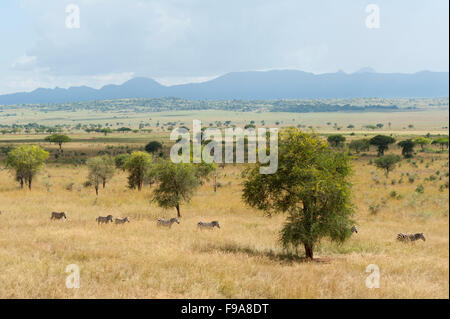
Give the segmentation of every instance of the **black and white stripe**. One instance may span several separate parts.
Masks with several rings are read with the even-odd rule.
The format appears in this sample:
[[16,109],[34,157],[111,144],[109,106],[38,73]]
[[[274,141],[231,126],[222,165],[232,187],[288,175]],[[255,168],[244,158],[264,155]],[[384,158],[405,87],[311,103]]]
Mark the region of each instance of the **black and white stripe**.
[[417,240],[421,239],[424,241],[426,240],[424,234],[422,233],[409,234],[405,233],[399,233],[397,236],[397,240],[404,242],[413,242]]

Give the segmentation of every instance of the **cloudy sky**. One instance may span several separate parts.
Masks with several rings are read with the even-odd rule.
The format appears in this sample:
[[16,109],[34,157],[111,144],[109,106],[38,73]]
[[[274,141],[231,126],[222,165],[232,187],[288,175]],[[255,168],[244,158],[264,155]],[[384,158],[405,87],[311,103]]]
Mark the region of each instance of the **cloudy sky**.
[[[46,0],[0,0],[0,94],[32,90],[38,87],[64,87],[86,85],[97,88],[110,83],[119,84],[135,76],[151,77],[166,85],[206,80],[228,72],[252,70],[295,69],[316,73],[343,71],[352,72],[364,67],[371,67],[380,72],[398,72],[411,73],[423,70],[449,71],[449,0],[371,0],[321,0],[315,1],[285,0]],[[374,17],[375,11],[365,12],[368,4],[376,4],[379,9],[379,28],[367,28],[368,16]],[[70,3],[79,7],[79,29],[73,19],[73,11],[65,12]]]

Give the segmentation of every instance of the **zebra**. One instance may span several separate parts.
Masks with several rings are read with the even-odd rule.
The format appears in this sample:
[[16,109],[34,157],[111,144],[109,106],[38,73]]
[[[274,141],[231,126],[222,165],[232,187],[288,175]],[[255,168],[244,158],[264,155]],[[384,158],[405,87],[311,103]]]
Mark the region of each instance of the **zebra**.
[[356,226],[355,225],[351,227],[351,232],[354,233],[358,233],[358,230]]
[[421,239],[424,241],[426,240],[424,234],[424,233],[409,234],[403,233],[399,233],[397,236],[397,240],[404,242],[413,242],[417,240]]
[[99,224],[103,223],[107,224],[109,222],[113,222],[113,216],[111,215],[109,215],[105,217],[101,216],[97,217],[96,220],[98,223]]
[[64,219],[62,218],[67,219],[67,217],[65,213],[66,212],[52,212],[51,215],[51,220],[58,219],[56,220]]
[[178,219],[179,218],[172,218],[169,220],[161,219],[163,218],[158,218],[157,222],[157,226],[162,226],[166,227],[171,228],[173,223],[177,223],[178,224],[180,223]]
[[130,221],[128,217],[127,217],[120,219],[121,218],[116,218],[115,220],[115,224],[123,224],[127,222],[129,223]]
[[211,222],[199,222],[197,223],[197,227],[200,229],[208,228],[209,229],[214,229],[212,228],[216,227],[220,229],[220,226],[218,221],[213,221]]

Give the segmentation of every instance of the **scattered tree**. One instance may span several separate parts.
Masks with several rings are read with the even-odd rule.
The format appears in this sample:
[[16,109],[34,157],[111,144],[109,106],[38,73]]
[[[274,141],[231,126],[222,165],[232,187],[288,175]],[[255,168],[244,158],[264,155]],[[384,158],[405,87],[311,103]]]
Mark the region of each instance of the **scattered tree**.
[[396,164],[401,161],[401,160],[400,156],[392,154],[388,154],[390,155],[385,155],[380,157],[376,159],[374,163],[377,168],[384,169],[386,177],[388,177],[389,172],[393,170],[394,169]]
[[163,147],[161,143],[157,141],[150,141],[145,147],[145,151],[149,153],[154,154],[159,151],[161,151]]
[[71,139],[69,136],[62,134],[53,134],[51,135],[46,137],[45,140],[51,143],[53,143],[58,144],[59,148],[59,150],[61,153],[63,152],[62,147],[63,143],[66,143],[71,141]]
[[444,147],[445,145],[448,150],[449,146],[449,137],[442,137],[434,140],[432,142],[433,146],[435,144],[439,144],[441,148],[442,152],[444,149]]
[[147,153],[139,151],[132,153],[127,159],[124,164],[124,168],[129,172],[128,180],[128,184],[130,188],[135,189],[136,187],[139,191],[141,190],[146,177],[148,175],[148,171],[152,162],[152,157]]
[[425,149],[425,145],[432,143],[430,142],[432,141],[428,138],[424,137],[418,137],[413,140],[414,143],[419,145],[421,146],[421,150],[424,151]]
[[346,138],[342,135],[340,134],[336,134],[334,135],[330,135],[327,139],[327,140],[333,147],[337,147],[342,146],[343,142],[345,142]]
[[89,159],[86,163],[88,167],[89,171],[88,179],[94,187],[97,195],[98,195],[99,186],[101,183],[104,189],[107,182],[113,177],[114,173],[114,159],[108,155],[104,155],[102,156],[94,157]]
[[389,146],[389,144],[395,143],[395,139],[393,137],[384,135],[378,135],[370,139],[370,144],[378,147],[378,156],[383,156],[386,149],[387,150]]
[[352,140],[349,145],[349,148],[353,150],[357,153],[359,153],[362,151],[369,151],[370,149],[370,143],[368,139],[361,139],[357,140]]
[[290,128],[279,135],[279,154],[278,171],[274,174],[259,174],[260,162],[248,168],[245,175],[243,198],[250,206],[263,210],[267,213],[288,212],[288,218],[281,232],[281,242],[285,248],[293,247],[297,249],[300,244],[304,245],[306,257],[312,259],[314,249],[323,237],[328,237],[334,241],[342,242],[350,236],[352,223],[350,218],[353,212],[352,206],[350,202],[350,182],[348,178],[351,173],[350,158],[343,152],[335,152],[324,143],[317,135],[304,133],[294,128]]
[[412,157],[414,152],[414,148],[415,144],[413,140],[409,139],[397,143],[402,149],[402,154],[404,158],[410,158]]
[[178,217],[181,217],[180,205],[184,202],[186,203],[190,201],[199,184],[195,174],[196,174],[196,169],[192,164],[186,163],[182,163],[176,164],[170,161],[164,161],[159,163],[155,169],[155,177],[158,184],[153,193],[153,199],[157,202],[160,207],[167,208],[176,208]]
[[34,177],[40,170],[44,165],[49,156],[49,153],[38,146],[34,145],[23,145],[15,148],[8,153],[6,160],[6,166],[15,171],[15,178],[19,183],[22,189],[25,183],[26,183],[31,191],[32,185],[32,181]]

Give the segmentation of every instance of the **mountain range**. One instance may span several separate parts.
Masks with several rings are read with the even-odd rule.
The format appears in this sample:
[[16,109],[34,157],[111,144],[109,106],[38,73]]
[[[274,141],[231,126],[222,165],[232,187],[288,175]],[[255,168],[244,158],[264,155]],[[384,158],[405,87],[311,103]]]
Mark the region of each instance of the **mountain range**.
[[65,89],[57,87],[53,89],[39,88],[34,91],[0,95],[0,105],[57,103],[130,98],[151,98],[174,97],[196,100],[216,100],[245,99],[250,100],[261,99],[282,99],[286,98],[299,99],[328,98],[364,98],[373,97],[394,98],[445,97],[449,96],[449,72],[439,72],[423,71],[412,74],[390,73],[376,73],[372,68],[364,68],[357,72],[349,74],[341,71],[335,73],[317,74],[294,70],[282,70],[239,72],[230,73],[202,83],[193,83],[169,86],[165,86],[150,78],[139,77],[131,79],[120,85],[106,85],[99,89],[90,88],[86,86],[72,87]]

